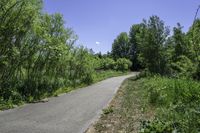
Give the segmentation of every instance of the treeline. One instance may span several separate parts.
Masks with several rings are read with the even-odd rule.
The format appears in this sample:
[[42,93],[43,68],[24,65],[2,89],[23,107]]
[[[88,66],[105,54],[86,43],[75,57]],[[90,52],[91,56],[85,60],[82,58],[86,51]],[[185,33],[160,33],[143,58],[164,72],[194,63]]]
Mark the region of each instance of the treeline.
[[131,66],[130,61],[123,59],[119,59],[115,62],[112,58],[104,57],[99,57],[91,52],[87,49],[81,46],[79,47],[75,46],[77,38],[72,29],[66,27],[63,18],[61,14],[56,14],[50,15],[46,13],[42,12],[43,4],[42,0],[1,0],[0,3],[0,105],[4,102],[9,101],[17,103],[19,101],[31,101],[35,99],[39,99],[44,95],[50,95],[58,89],[62,87],[77,86],[81,84],[91,84],[94,80],[94,76],[99,70],[103,71],[111,69],[126,71]]
[[138,24],[132,25],[129,34],[124,32],[119,35],[114,41],[112,48],[112,55],[115,59],[120,58],[125,58],[129,59],[133,62],[132,69],[137,70],[145,69],[151,72],[151,73],[171,76],[174,77],[187,77],[191,78],[200,79],[200,21],[198,18],[190,28],[188,32],[184,33],[182,30],[183,27],[178,23],[176,27],[173,28],[173,32],[171,35],[169,27],[165,25],[164,21],[157,16],[151,16],[148,20],[144,20]]

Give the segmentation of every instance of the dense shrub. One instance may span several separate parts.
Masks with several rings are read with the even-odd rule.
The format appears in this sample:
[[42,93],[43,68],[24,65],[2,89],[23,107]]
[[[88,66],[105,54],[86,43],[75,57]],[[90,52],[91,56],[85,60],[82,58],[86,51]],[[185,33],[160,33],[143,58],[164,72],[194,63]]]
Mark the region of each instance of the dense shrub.
[[172,74],[177,77],[192,77],[193,73],[195,72],[195,68],[193,63],[192,62],[188,57],[184,56],[179,56],[175,62],[171,63]]
[[125,58],[120,58],[115,61],[115,60],[109,57],[105,57],[103,58],[99,61],[101,65],[96,69],[99,70],[114,70],[112,69],[119,71],[125,71],[129,70],[132,64],[131,61]]
[[157,108],[156,118],[155,119],[151,121],[147,121],[143,123],[143,128],[142,132],[149,133],[152,131],[157,132],[174,132],[172,131],[181,132],[198,132],[200,129],[200,114],[199,116],[200,108],[200,83],[191,80],[181,79],[171,79],[159,77],[155,77],[153,78],[147,79],[145,82],[144,89],[146,89],[146,94],[149,103]]
[[101,62],[102,68],[103,69],[105,70],[114,69],[115,63],[115,61],[111,58],[107,58],[109,57],[105,58],[102,58]]
[[117,59],[114,69],[115,68],[117,70],[121,71],[125,71],[129,70],[129,69],[132,65],[131,61],[127,59],[123,58],[121,58]]
[[82,83],[91,84],[93,82],[94,66],[95,61],[94,57],[90,54],[89,53],[87,50],[88,49],[81,48],[77,49],[77,51],[75,55],[76,66],[72,66],[74,67],[72,68],[75,72],[76,76],[71,79],[77,80],[79,79],[81,84]]

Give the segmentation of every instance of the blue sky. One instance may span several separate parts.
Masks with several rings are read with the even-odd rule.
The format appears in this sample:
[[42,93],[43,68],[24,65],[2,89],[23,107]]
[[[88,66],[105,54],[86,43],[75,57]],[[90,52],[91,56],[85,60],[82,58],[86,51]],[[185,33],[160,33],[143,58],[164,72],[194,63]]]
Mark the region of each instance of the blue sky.
[[[164,20],[166,25],[172,27],[176,26],[177,22],[180,22],[186,32],[191,25],[193,21],[195,12],[197,8],[200,4],[200,0],[44,0],[44,11],[50,13],[59,13],[63,14],[65,22],[67,27],[71,27],[79,37],[78,43],[82,44],[88,48],[92,48],[96,52],[100,52],[105,53],[111,50],[112,45],[113,41],[120,32],[129,32],[131,25],[136,24],[142,22],[143,17],[147,19],[152,15],[157,15],[163,20]],[[198,16],[200,17],[200,13]]]

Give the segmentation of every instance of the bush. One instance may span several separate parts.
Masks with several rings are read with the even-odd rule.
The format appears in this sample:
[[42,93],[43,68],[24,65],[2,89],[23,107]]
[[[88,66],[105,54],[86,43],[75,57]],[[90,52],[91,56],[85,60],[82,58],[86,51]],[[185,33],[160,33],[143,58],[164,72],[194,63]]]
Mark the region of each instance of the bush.
[[172,63],[171,66],[172,70],[172,74],[177,77],[192,77],[193,74],[195,70],[194,64],[192,62],[188,57],[184,56],[179,56],[176,61],[177,62]]
[[115,64],[115,61],[111,58],[103,58],[101,62],[102,68],[102,69],[106,70],[113,69]]
[[78,47],[74,53],[74,57],[72,58],[74,58],[71,62],[71,70],[73,73],[71,75],[70,80],[74,81],[73,82],[73,86],[76,86],[84,83],[87,84],[91,84],[93,81],[94,68],[94,64],[96,61],[94,57],[88,52],[88,50],[82,47],[79,48]]
[[129,70],[129,69],[132,65],[131,61],[127,59],[123,58],[119,58],[116,62],[115,67],[114,66],[115,70],[121,71],[125,71]]

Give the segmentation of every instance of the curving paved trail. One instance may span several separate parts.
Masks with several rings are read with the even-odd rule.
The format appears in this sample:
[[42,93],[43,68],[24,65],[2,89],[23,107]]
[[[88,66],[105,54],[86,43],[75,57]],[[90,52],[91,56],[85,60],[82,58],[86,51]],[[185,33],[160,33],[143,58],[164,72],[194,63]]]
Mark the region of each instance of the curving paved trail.
[[102,109],[107,105],[112,98],[123,81],[127,78],[136,75],[136,73],[132,73],[132,74],[125,76],[111,78],[81,89],[76,90],[58,97],[50,98],[48,102],[44,103],[29,104],[15,109],[0,112],[0,133],[80,133],[84,132],[91,123],[98,118],[100,114]]

